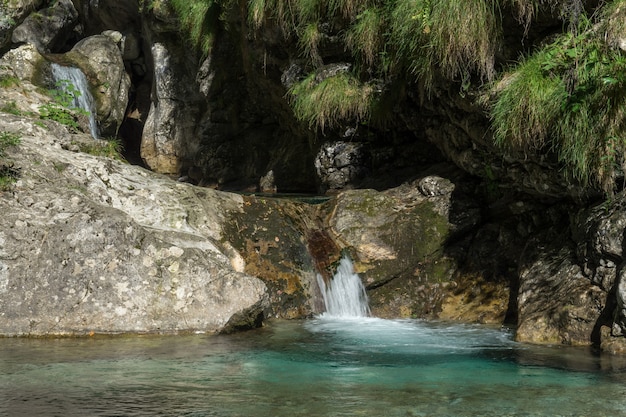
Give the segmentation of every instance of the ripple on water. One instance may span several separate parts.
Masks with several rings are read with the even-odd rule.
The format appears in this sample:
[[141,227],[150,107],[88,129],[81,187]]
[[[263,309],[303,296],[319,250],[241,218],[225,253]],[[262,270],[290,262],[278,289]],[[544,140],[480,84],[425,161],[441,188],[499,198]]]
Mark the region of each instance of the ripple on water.
[[141,337],[44,340],[0,339],[0,415],[21,416],[43,415],[50,416],[142,416],[165,415],[204,416],[588,416],[626,416],[626,374],[621,364],[607,363],[608,358],[594,357],[579,349],[538,348],[520,345],[512,341],[510,333],[493,327],[372,318],[342,319],[319,318],[314,320],[293,322],[272,322],[265,328],[240,334],[219,336]]

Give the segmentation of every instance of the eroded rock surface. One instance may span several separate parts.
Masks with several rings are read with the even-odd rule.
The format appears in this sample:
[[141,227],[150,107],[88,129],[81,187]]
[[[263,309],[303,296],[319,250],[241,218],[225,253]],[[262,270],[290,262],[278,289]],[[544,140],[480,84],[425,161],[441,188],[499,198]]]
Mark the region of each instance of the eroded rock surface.
[[0,209],[6,214],[0,221],[0,333],[7,335],[85,334],[92,332],[169,332],[192,331],[213,332],[259,325],[269,305],[265,283],[240,271],[235,254],[226,255],[220,240],[226,212],[240,210],[243,202],[240,197],[178,183],[136,167],[119,162],[72,151],[80,141],[94,141],[84,135],[71,135],[62,127],[50,129],[34,124],[32,120],[6,115],[0,127],[2,131],[20,135],[19,158],[14,158],[15,169],[21,174],[13,189],[0,194]]

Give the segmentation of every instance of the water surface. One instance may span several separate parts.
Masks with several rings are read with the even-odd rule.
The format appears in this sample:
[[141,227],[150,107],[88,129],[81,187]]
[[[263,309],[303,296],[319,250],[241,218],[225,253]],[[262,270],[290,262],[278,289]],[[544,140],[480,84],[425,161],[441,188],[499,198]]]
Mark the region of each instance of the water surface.
[[0,415],[22,416],[345,416],[626,416],[626,367],[616,358],[591,356],[585,349],[561,348],[537,348],[514,343],[509,332],[488,327],[403,320],[321,318],[309,321],[271,322],[263,329],[232,335],[214,336],[200,335],[159,337],[155,336],[43,340],[39,339],[0,339]]

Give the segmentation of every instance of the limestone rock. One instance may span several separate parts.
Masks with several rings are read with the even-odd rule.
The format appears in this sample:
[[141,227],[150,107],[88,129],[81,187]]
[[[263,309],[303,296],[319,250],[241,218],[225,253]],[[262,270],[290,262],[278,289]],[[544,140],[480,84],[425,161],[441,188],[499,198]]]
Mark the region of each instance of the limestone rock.
[[335,191],[354,187],[369,171],[370,163],[369,156],[363,144],[343,141],[327,142],[320,149],[315,159],[315,167],[317,175],[323,191]]
[[11,40],[11,35],[14,28],[21,24],[25,17],[31,12],[40,7],[44,0],[15,0],[13,1],[0,3],[0,49],[10,44]]
[[13,49],[4,54],[0,59],[4,68],[10,71],[10,76],[16,77],[20,79],[41,85],[45,84],[45,76],[46,68],[49,64],[41,54],[37,50],[35,46],[31,44],[26,44]]
[[324,311],[316,278],[316,272],[321,270],[323,263],[338,260],[340,253],[336,243],[328,236],[324,239],[323,225],[317,220],[316,213],[317,207],[296,201],[267,198],[244,197],[243,210],[231,213],[224,232],[225,239],[232,243],[234,250],[241,254],[245,272],[258,277],[263,280],[268,288],[271,306],[270,314],[275,317],[288,318],[302,318]]
[[52,6],[31,14],[25,19],[23,23],[13,30],[12,37],[12,43],[30,43],[36,46],[39,51],[44,52],[53,52],[64,48],[66,41],[72,36],[72,32],[78,21],[78,14],[71,0],[58,0]]
[[55,58],[65,63],[79,67],[85,74],[91,86],[91,90],[96,102],[97,118],[102,136],[115,136],[124,118],[129,96],[130,78],[125,71],[121,53],[116,44],[110,37],[103,35],[95,35],[83,39],[74,46],[72,50],[60,57]]
[[554,229],[548,229],[534,236],[527,244],[525,253],[520,263],[518,304],[519,318],[517,337],[520,341],[538,343],[592,344],[600,348],[614,352],[623,351],[626,346],[626,288],[624,277],[624,261],[623,244],[626,222],[623,209],[626,196],[622,192],[614,197],[610,203],[606,202],[587,209],[581,209],[571,217],[569,228],[571,235],[556,233]]
[[201,98],[194,79],[188,77],[189,72],[185,71],[188,58],[187,51],[181,50],[177,43],[170,42],[166,39],[152,39],[151,52],[154,64],[154,79],[152,101],[144,126],[141,144],[141,156],[145,163],[153,170],[157,172],[171,174],[180,174],[185,162],[191,159],[190,149],[196,149],[198,145],[195,131],[199,116],[198,109]]
[[266,286],[261,280],[233,269],[242,259],[231,246],[221,242],[226,213],[240,211],[243,203],[241,197],[179,183],[142,169],[111,160],[72,151],[76,142],[94,140],[84,135],[69,135],[63,130],[49,130],[24,117],[6,115],[0,121],[0,130],[20,134],[23,143],[10,156],[21,177],[11,190],[0,193],[0,210],[7,214],[0,219],[0,335],[32,335],[142,332],[228,331],[259,325],[269,307]]
[[355,266],[369,291],[372,314],[385,317],[437,316],[445,289],[457,268],[454,260],[444,255],[442,246],[448,237],[451,228],[447,214],[438,212],[433,201],[420,193],[416,186],[407,185],[383,193],[372,190],[354,190],[341,193],[333,203],[329,223],[334,233],[344,244],[353,249]]
[[85,0],[79,2],[80,6],[78,11],[88,36],[98,34],[106,30],[113,30],[118,31],[125,35],[137,33],[140,31],[141,22],[139,1],[135,0],[120,1],[112,0]]
[[592,336],[606,299],[606,293],[589,281],[582,273],[574,258],[572,248],[562,244],[568,241],[561,237],[548,246],[540,244],[536,241],[529,244],[530,252],[526,255],[534,259],[521,267],[518,300],[518,313],[519,317],[516,338],[519,341],[530,343],[550,344],[591,345]]

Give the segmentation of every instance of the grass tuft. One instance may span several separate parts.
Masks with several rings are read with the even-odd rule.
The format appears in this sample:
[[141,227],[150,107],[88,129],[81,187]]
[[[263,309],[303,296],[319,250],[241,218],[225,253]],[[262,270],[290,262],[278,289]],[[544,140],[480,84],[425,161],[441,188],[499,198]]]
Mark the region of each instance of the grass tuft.
[[363,121],[369,118],[374,98],[374,90],[372,86],[359,82],[354,76],[347,72],[342,72],[318,82],[315,72],[293,86],[290,92],[293,98],[293,106],[295,114],[298,119],[307,123],[312,127],[319,128],[323,130],[327,127],[335,127],[347,120]]
[[500,82],[496,99],[491,109],[495,142],[505,147],[542,149],[554,152],[568,174],[577,179],[583,184],[593,184],[610,194],[614,191],[616,178],[625,176],[626,156],[626,56],[620,49],[611,46],[607,32],[610,28],[600,28],[586,21],[587,29],[579,28],[579,36],[571,33],[562,35],[552,44],[546,46],[519,64],[509,79]]
[[209,53],[213,44],[215,34],[218,28],[218,22],[221,11],[220,4],[214,0],[171,0],[171,5],[176,13],[180,21],[180,25],[196,49],[200,51],[205,55]]
[[496,17],[496,2],[481,0],[442,0],[433,2],[430,20],[430,45],[436,60],[439,64],[444,75],[451,79],[463,76],[469,72],[477,72],[483,79],[490,80],[494,78],[494,57],[496,48],[500,35],[499,23]]
[[382,49],[384,40],[383,37],[385,19],[380,8],[368,8],[358,15],[354,24],[349,29],[346,38],[346,44],[348,49],[352,50],[357,59],[359,59],[368,67],[372,67],[376,62]]
[[76,142],[81,152],[96,156],[101,156],[122,161],[126,161],[122,155],[124,148],[121,140],[116,138],[108,138],[106,139],[102,139],[85,142],[84,141]]
[[17,77],[8,75],[4,74],[6,75],[0,75],[0,87],[5,88],[9,88],[14,86],[18,86],[20,85],[20,81]]
[[299,38],[298,43],[303,52],[304,56],[309,58],[315,66],[321,66],[323,62],[318,49],[322,36],[317,23],[311,23],[306,25]]
[[18,146],[21,142],[20,134],[4,131],[0,133],[0,191],[5,191],[9,189],[19,176],[19,171],[17,170],[10,164],[5,161],[6,154],[6,150],[11,147]]

